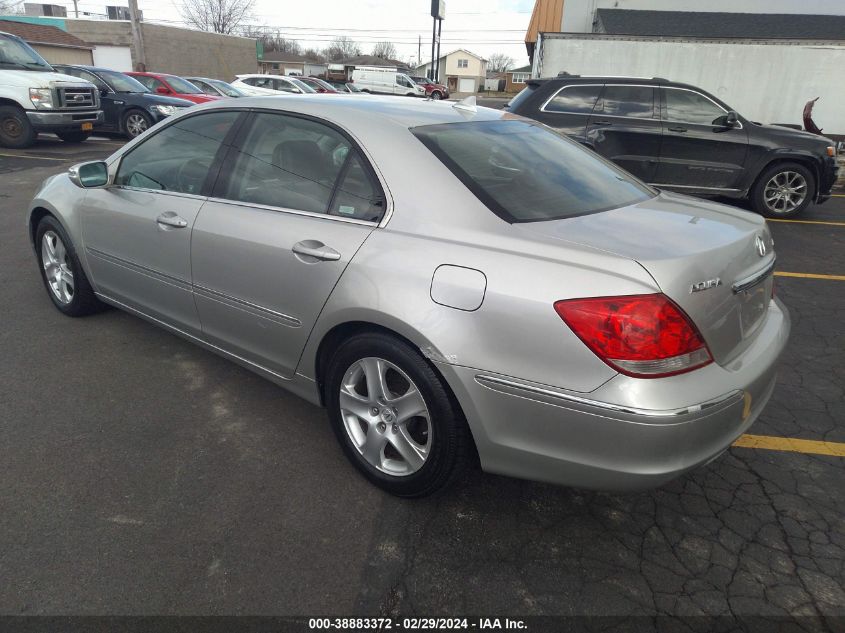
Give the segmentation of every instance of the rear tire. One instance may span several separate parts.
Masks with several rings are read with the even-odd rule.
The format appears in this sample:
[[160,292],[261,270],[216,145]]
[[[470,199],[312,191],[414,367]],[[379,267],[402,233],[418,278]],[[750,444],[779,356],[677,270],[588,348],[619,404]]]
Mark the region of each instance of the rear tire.
[[98,300],[85,274],[70,238],[58,220],[50,215],[46,215],[39,223],[35,234],[38,262],[42,280],[49,296],[58,310],[67,316],[76,317],[86,316],[103,310],[106,306]]
[[[429,495],[450,485],[464,472],[471,452],[471,434],[459,406],[441,378],[419,352],[400,339],[382,333],[365,333],[353,337],[340,344],[328,363],[325,384],[326,401],[332,426],[346,456],[368,480],[384,490],[400,497],[419,497]],[[367,379],[373,376],[373,386]]]
[[438,91],[436,90],[431,93],[431,99],[436,100],[441,100],[442,98],[442,94]]
[[63,141],[69,143],[80,143],[86,141],[89,137],[91,132],[73,131],[66,132],[56,132],[56,135]]
[[34,144],[37,137],[37,134],[23,109],[16,106],[0,106],[0,146],[17,149],[21,149],[29,147]]
[[757,213],[774,218],[782,218],[794,216],[803,212],[815,198],[816,188],[815,178],[809,169],[799,163],[791,162],[782,162],[771,166],[760,175],[751,190],[750,199],[752,207]]

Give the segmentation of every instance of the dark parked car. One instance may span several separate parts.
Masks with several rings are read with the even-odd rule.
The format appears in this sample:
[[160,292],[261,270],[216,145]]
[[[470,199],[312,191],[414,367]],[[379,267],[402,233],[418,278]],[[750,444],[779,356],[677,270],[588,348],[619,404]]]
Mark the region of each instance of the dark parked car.
[[103,68],[80,65],[66,65],[58,64],[53,67],[63,73],[90,81],[99,88],[101,96],[101,105],[104,115],[104,121],[95,125],[96,130],[121,133],[130,138],[136,137],[156,123],[177,112],[179,108],[189,107],[193,105],[190,101],[159,95],[152,93],[141,83],[123,73]]
[[333,94],[340,92],[340,91],[326,81],[316,77],[307,77],[301,76],[297,77],[300,81],[304,82],[318,93]]
[[238,98],[243,97],[248,95],[227,82],[221,80],[201,77],[183,77],[188,81],[200,89],[203,93],[213,96]]
[[348,93],[360,95],[365,95],[369,94],[356,87],[353,82],[349,82],[329,81],[328,83],[337,91],[341,93]]
[[774,217],[792,216],[801,212],[812,202],[821,203],[828,200],[837,175],[836,148],[831,140],[804,132],[749,121],[716,97],[696,87],[663,79],[582,77],[563,73],[554,79],[528,81],[526,87],[509,104],[510,112],[532,118],[571,136],[653,186],[699,195],[715,195],[733,198],[748,198],[757,212]]

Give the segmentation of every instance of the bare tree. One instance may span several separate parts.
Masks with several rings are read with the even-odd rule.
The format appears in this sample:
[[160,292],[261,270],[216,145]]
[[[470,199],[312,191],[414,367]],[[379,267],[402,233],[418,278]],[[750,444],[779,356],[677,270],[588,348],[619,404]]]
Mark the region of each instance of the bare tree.
[[22,13],[23,5],[23,0],[0,0],[0,13],[11,14],[15,14]]
[[257,0],[183,0],[180,12],[184,20],[191,25],[201,30],[225,34],[232,34],[240,30],[243,23],[251,18],[254,5]]
[[324,51],[325,57],[330,61],[339,61],[360,55],[362,54],[359,44],[347,36],[339,36],[334,39]]
[[372,51],[372,55],[384,59],[395,59],[397,55],[397,51],[395,45],[388,41],[377,42]]
[[513,58],[503,53],[495,53],[488,58],[488,70],[492,72],[505,72],[512,66],[514,62]]

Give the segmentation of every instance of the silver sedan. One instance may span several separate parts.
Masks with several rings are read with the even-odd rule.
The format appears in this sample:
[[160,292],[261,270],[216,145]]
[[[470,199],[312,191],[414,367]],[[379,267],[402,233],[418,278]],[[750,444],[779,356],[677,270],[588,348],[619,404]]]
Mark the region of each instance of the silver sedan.
[[370,481],[399,496],[424,496],[454,481],[476,456],[489,472],[583,487],[621,490],[657,486],[717,457],[758,417],[774,389],[776,366],[790,331],[788,314],[773,292],[774,251],[770,232],[759,216],[717,204],[654,190],[598,156],[532,121],[467,103],[413,102],[402,98],[251,97],[199,106],[167,119],[102,162],[83,163],[44,182],[28,209],[27,228],[50,300],[66,316],[84,316],[110,305],[131,312],[253,370],[313,403],[324,406],[345,455]]

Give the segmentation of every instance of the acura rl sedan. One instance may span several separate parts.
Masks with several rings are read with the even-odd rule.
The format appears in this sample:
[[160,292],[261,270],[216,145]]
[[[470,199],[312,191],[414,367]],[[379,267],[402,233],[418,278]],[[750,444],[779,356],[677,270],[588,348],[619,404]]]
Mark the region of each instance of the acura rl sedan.
[[[58,310],[72,318],[91,314],[109,305],[131,312],[253,370],[325,409],[347,458],[372,482],[397,496],[425,496],[455,481],[476,456],[488,472],[588,488],[626,490],[657,486],[717,457],[756,420],[774,389],[776,366],[790,331],[788,314],[773,292],[774,245],[764,220],[755,214],[651,188],[606,160],[536,122],[468,103],[303,95],[218,101],[176,113],[101,162],[82,163],[45,181],[28,209],[27,227],[48,296]],[[437,182],[424,198],[417,195],[419,182]]]

